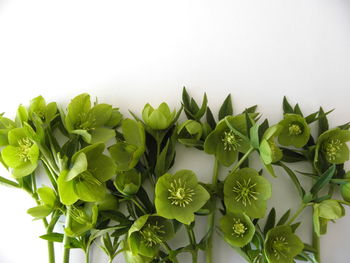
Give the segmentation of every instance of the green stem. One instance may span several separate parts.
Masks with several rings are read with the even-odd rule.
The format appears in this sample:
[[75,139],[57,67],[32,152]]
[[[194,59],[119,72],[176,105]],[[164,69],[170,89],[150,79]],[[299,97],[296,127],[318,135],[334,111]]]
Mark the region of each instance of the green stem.
[[[68,246],[70,241],[68,236],[64,232],[63,245],[63,263],[69,263],[70,249]],[[66,217],[65,228],[67,228],[70,224],[71,218],[71,214],[70,209],[71,211],[71,206],[67,206]]]
[[20,188],[19,184],[17,183],[7,179],[1,176],[0,177],[0,184],[6,184],[4,185],[13,187],[17,188]]
[[286,224],[287,225],[291,225],[294,221],[297,218],[307,205],[308,204],[302,203],[299,207],[295,214],[294,214]]
[[[167,252],[169,254],[172,250],[169,245],[165,242],[161,243],[163,244],[163,246]],[[176,257],[170,260],[174,263],[178,263],[178,260],[176,258]]]
[[[212,213],[208,216],[208,240],[206,254],[206,261],[207,263],[211,263],[212,261],[212,242],[213,236],[215,220],[216,200],[216,198],[213,203],[213,209]],[[216,192],[218,178],[219,170],[219,163],[217,158],[215,158],[214,166],[213,171],[213,176],[212,181],[213,187],[215,190]]]
[[90,262],[89,258],[90,259],[89,255],[90,253],[89,254],[90,250],[90,246],[88,246],[85,252],[85,263],[89,263]]
[[317,232],[313,231],[313,240],[312,238],[313,247],[315,248],[316,252],[314,253],[316,261],[319,263],[321,263],[320,250],[320,237],[315,233]]
[[188,226],[186,226],[186,228],[188,235],[191,246],[192,244],[192,249],[191,253],[192,257],[192,263],[197,263],[198,255],[198,251],[196,239],[194,232],[192,227]]
[[136,198],[131,198],[132,201],[144,214],[148,214],[145,209]]
[[[52,216],[52,218],[49,224],[47,225],[46,230],[47,234],[48,234],[52,233],[53,229],[57,222],[59,218],[59,213],[58,215],[55,211]],[[48,244],[48,249],[49,263],[55,263],[55,256],[54,243],[50,241],[48,241],[47,246]]]
[[254,149],[255,148],[251,147],[249,149],[236,164],[232,169],[230,172],[230,174],[234,173],[242,164],[249,156],[254,150]]

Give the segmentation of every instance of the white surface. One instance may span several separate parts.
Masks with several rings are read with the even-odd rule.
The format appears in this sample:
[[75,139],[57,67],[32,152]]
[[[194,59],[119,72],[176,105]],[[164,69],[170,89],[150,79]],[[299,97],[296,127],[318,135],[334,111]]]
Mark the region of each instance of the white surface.
[[[208,93],[210,105],[215,111],[228,93],[232,92],[236,113],[253,104],[259,104],[259,110],[273,122],[281,118],[281,102],[283,95],[287,95],[293,103],[299,102],[308,114],[322,104],[326,109],[337,108],[330,118],[333,125],[349,122],[350,52],[350,1],[326,0],[271,0],[263,1],[215,0],[182,0],[72,1],[0,0],[0,111],[12,117],[19,103],[26,103],[33,97],[41,94],[49,101],[55,100],[66,104],[70,98],[82,92],[88,92],[105,102],[120,106],[125,114],[129,108],[138,113],[146,102],[157,104],[165,100],[173,107],[178,107],[182,85],[188,86],[189,93],[200,100],[204,91]],[[0,186],[1,218],[0,261],[5,263],[24,262],[46,263],[46,244],[36,237],[43,233],[40,221],[33,223],[25,211],[34,204],[26,194]],[[349,215],[329,227],[329,234],[321,239],[323,263],[349,263]],[[295,208],[298,204],[293,187],[283,174],[277,180],[269,178],[273,183],[274,198],[268,204],[276,207],[279,216],[289,207]],[[203,180],[209,180],[211,173],[211,158],[196,152],[190,162],[186,158],[191,152],[179,147],[177,168],[193,168]],[[244,262],[223,242],[215,237],[215,262]],[[310,226],[309,222],[299,232],[306,242],[309,238]],[[104,262],[104,257],[95,249],[92,262]],[[83,262],[82,253],[74,253],[71,262]],[[309,217],[305,214],[302,219],[309,221]],[[198,262],[205,262],[202,254]],[[189,263],[189,257],[182,260]]]

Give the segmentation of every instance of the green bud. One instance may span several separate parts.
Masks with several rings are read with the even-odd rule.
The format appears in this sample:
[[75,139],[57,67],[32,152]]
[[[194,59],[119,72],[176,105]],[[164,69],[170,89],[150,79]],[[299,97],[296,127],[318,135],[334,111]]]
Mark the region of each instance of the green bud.
[[156,130],[164,130],[168,128],[173,122],[176,116],[176,111],[171,112],[169,106],[164,102],[162,103],[161,103],[157,109],[154,109],[150,104],[146,104],[142,112],[142,117],[146,125],[150,127],[151,129]]
[[141,185],[141,174],[135,169],[131,169],[131,170],[123,172],[118,173],[114,182],[115,187],[119,190],[118,191],[127,196],[131,196],[136,194],[138,191]]

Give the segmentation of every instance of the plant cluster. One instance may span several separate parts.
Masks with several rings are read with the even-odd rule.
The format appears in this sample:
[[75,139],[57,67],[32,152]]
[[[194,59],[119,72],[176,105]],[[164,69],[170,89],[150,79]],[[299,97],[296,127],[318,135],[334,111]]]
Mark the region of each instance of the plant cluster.
[[[91,246],[96,243],[106,254],[111,262],[121,252],[128,263],[158,262],[179,262],[178,256],[183,253],[191,253],[193,262],[197,262],[198,250],[204,250],[207,263],[213,263],[212,239],[215,232],[249,263],[288,263],[297,260],[308,262],[320,262],[319,236],[327,233],[327,224],[345,216],[344,205],[350,205],[350,172],[344,171],[344,163],[350,159],[347,143],[350,139],[349,123],[330,129],[326,117],[331,111],[325,112],[322,108],[308,115],[303,114],[298,104],[292,107],[285,97],[283,101],[283,118],[277,123],[272,125],[257,112],[257,106],[248,107],[241,113],[234,113],[230,94],[225,100],[216,117],[209,108],[206,93],[200,105],[183,88],[181,109],[172,111],[166,103],[161,103],[157,109],[146,103],[141,115],[130,112],[133,118],[124,118],[119,109],[104,103],[92,102],[89,94],[82,94],[72,99],[65,110],[54,102],[48,103],[40,96],[33,99],[28,107],[19,105],[15,121],[0,115],[0,130],[1,162],[11,174],[13,178],[0,177],[0,182],[7,186],[25,190],[37,203],[26,212],[37,220],[42,220],[46,232],[39,236],[48,243],[49,263],[55,262],[54,242],[63,243],[63,263],[68,263],[70,249],[83,249],[88,263]],[[213,160],[213,173],[212,182],[206,183],[198,181],[200,177],[190,170],[171,171],[175,161],[177,143],[194,148],[201,154],[211,155]],[[277,219],[275,207],[267,212],[267,204],[272,192],[270,181],[275,177],[287,175],[298,191],[300,208],[292,214],[290,208]],[[297,230],[301,222],[296,221],[301,212],[308,207],[313,211],[313,244],[307,244],[298,237]],[[172,248],[168,243],[182,227],[188,234],[188,245]],[[195,234],[196,216],[207,217],[208,225],[207,231],[200,236]],[[39,184],[38,174],[44,168],[48,184]],[[305,171],[295,171],[289,166],[300,162],[304,163]],[[309,177],[312,182],[311,188],[300,183],[299,177]],[[254,154],[260,159],[261,167],[253,167],[250,160]],[[55,232],[60,218],[64,220],[63,232]],[[220,167],[229,167],[229,173],[220,175]],[[187,119],[180,123],[179,118],[183,111]],[[263,227],[260,220],[266,216],[267,220]],[[337,193],[341,194],[343,200],[335,199]]]

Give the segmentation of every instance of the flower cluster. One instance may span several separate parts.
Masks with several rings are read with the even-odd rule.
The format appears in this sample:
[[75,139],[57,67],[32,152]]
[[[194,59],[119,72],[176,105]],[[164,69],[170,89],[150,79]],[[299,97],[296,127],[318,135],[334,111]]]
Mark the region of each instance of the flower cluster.
[[[20,104],[14,121],[0,114],[0,130],[1,162],[9,172],[10,178],[0,177],[1,184],[25,190],[37,204],[26,211],[34,218],[43,221],[46,233],[40,237],[48,242],[49,263],[55,263],[55,242],[63,242],[63,263],[69,263],[69,249],[78,248],[83,250],[88,263],[91,247],[95,243],[106,253],[110,262],[122,252],[127,263],[170,262],[178,263],[183,253],[191,254],[192,262],[197,263],[199,250],[206,252],[206,263],[213,263],[213,236],[216,232],[249,263],[291,263],[297,260],[320,262],[319,235],[326,235],[328,223],[340,220],[345,214],[345,205],[350,205],[350,172],[346,171],[345,164],[349,159],[350,123],[330,128],[327,120],[329,112],[324,112],[322,108],[308,115],[303,114],[298,103],[293,107],[284,97],[282,118],[270,127],[268,119],[263,120],[255,105],[239,113],[234,113],[230,94],[226,98],[215,116],[208,105],[208,100],[205,93],[200,104],[183,89],[181,109],[173,110],[164,102],[157,108],[147,103],[140,114],[131,113],[132,118],[124,118],[118,108],[105,103],[91,102],[90,96],[84,93],[73,98],[64,110],[54,102],[48,103],[40,96],[32,99],[27,107]],[[212,182],[200,182],[204,175],[182,167],[177,163],[175,171],[176,154],[179,144],[200,151],[213,161]],[[278,219],[272,198],[274,177],[287,176],[296,189],[299,208],[295,211],[288,209]],[[312,209],[313,235],[313,244],[304,243],[298,235],[300,223],[296,220],[305,209]],[[199,233],[197,217],[206,217],[207,227],[204,233]],[[179,247],[172,239],[182,237],[184,230],[189,237]],[[300,177],[311,177],[312,184],[303,185]],[[59,233],[54,231],[56,225],[63,223],[63,230]],[[183,111],[187,119],[177,123]],[[307,163],[307,170],[299,171],[302,163]],[[317,132],[312,129],[317,122]],[[47,176],[42,180],[41,172]],[[343,199],[337,199],[339,192]]]

